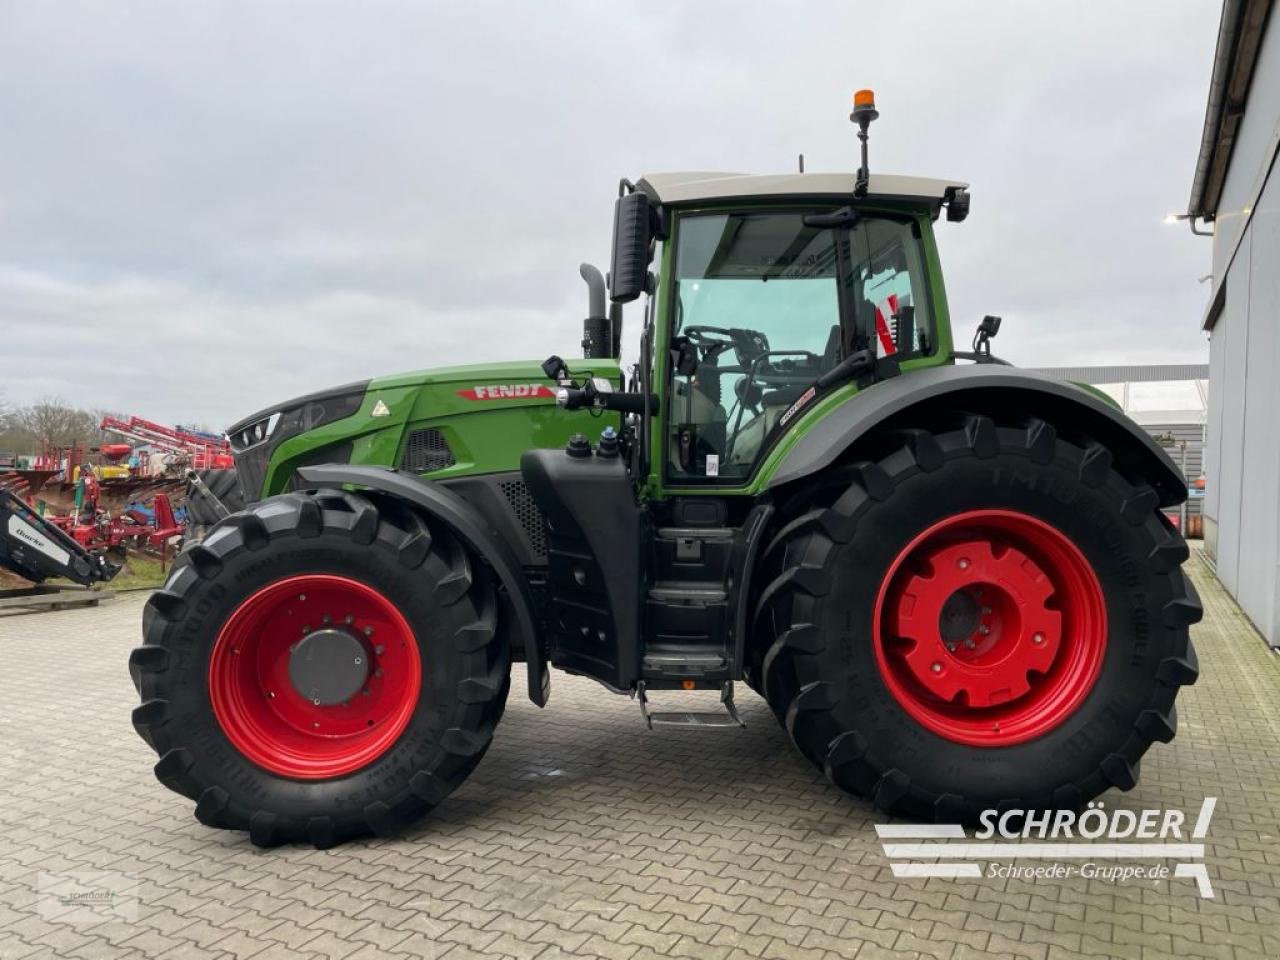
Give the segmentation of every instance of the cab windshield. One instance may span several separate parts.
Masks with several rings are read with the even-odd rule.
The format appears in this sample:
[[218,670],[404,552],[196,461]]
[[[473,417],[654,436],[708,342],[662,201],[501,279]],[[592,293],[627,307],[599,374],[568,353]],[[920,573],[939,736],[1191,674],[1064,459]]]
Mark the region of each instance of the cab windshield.
[[803,211],[778,211],[682,216],[675,255],[673,349],[671,402],[668,406],[668,473],[673,479],[737,483],[749,476],[765,447],[815,397],[814,381],[849,352],[874,345],[879,355],[928,353],[931,337],[918,239],[912,221],[864,217],[847,230],[805,226]]

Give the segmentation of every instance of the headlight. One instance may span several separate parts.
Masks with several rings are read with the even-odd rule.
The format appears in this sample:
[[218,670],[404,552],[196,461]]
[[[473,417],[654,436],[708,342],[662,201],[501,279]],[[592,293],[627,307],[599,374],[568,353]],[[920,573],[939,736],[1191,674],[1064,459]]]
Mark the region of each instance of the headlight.
[[276,449],[287,440],[316,428],[353,415],[359,410],[367,391],[368,380],[292,400],[272,410],[259,412],[231,427],[228,433],[242,489],[249,502],[259,499]]
[[242,453],[270,440],[276,443],[323,425],[352,415],[358,411],[366,394],[369,381],[362,381],[298,398],[252,415],[229,428],[228,435],[234,453]]
[[243,426],[238,425],[233,432],[228,435],[234,453],[242,453],[270,438],[274,433],[282,416],[282,412],[277,412],[253,421]]

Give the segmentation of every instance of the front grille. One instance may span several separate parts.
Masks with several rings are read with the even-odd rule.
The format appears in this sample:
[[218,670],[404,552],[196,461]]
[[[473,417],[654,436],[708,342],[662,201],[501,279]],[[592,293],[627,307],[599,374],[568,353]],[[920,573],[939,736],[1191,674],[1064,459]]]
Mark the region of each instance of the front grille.
[[529,493],[525,483],[520,480],[502,481],[501,487],[511,509],[520,524],[529,543],[532,553],[539,558],[545,558],[547,546],[543,514]]
[[443,433],[438,428],[427,428],[413,431],[409,434],[405,449],[400,462],[401,469],[417,473],[424,473],[436,471],[455,465],[457,461]]

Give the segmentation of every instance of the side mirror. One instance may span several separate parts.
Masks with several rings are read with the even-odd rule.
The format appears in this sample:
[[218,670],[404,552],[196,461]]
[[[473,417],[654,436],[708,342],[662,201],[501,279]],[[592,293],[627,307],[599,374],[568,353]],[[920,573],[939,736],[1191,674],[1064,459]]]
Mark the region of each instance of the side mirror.
[[646,288],[651,240],[651,206],[648,196],[638,190],[619,196],[615,206],[613,248],[610,275],[610,298],[615,303],[626,303],[635,300]]
[[947,220],[951,222],[963,222],[967,217],[970,211],[970,195],[967,189],[955,187],[949,187],[946,192]]

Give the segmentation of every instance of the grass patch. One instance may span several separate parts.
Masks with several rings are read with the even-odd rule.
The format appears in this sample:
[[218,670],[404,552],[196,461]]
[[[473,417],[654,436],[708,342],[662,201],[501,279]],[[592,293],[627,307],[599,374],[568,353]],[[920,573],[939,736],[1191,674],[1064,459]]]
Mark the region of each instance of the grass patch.
[[172,553],[168,556],[163,568],[159,557],[134,552],[130,552],[122,570],[115,578],[104,585],[105,589],[116,589],[120,590],[150,588],[157,588],[162,585],[174,560]]

